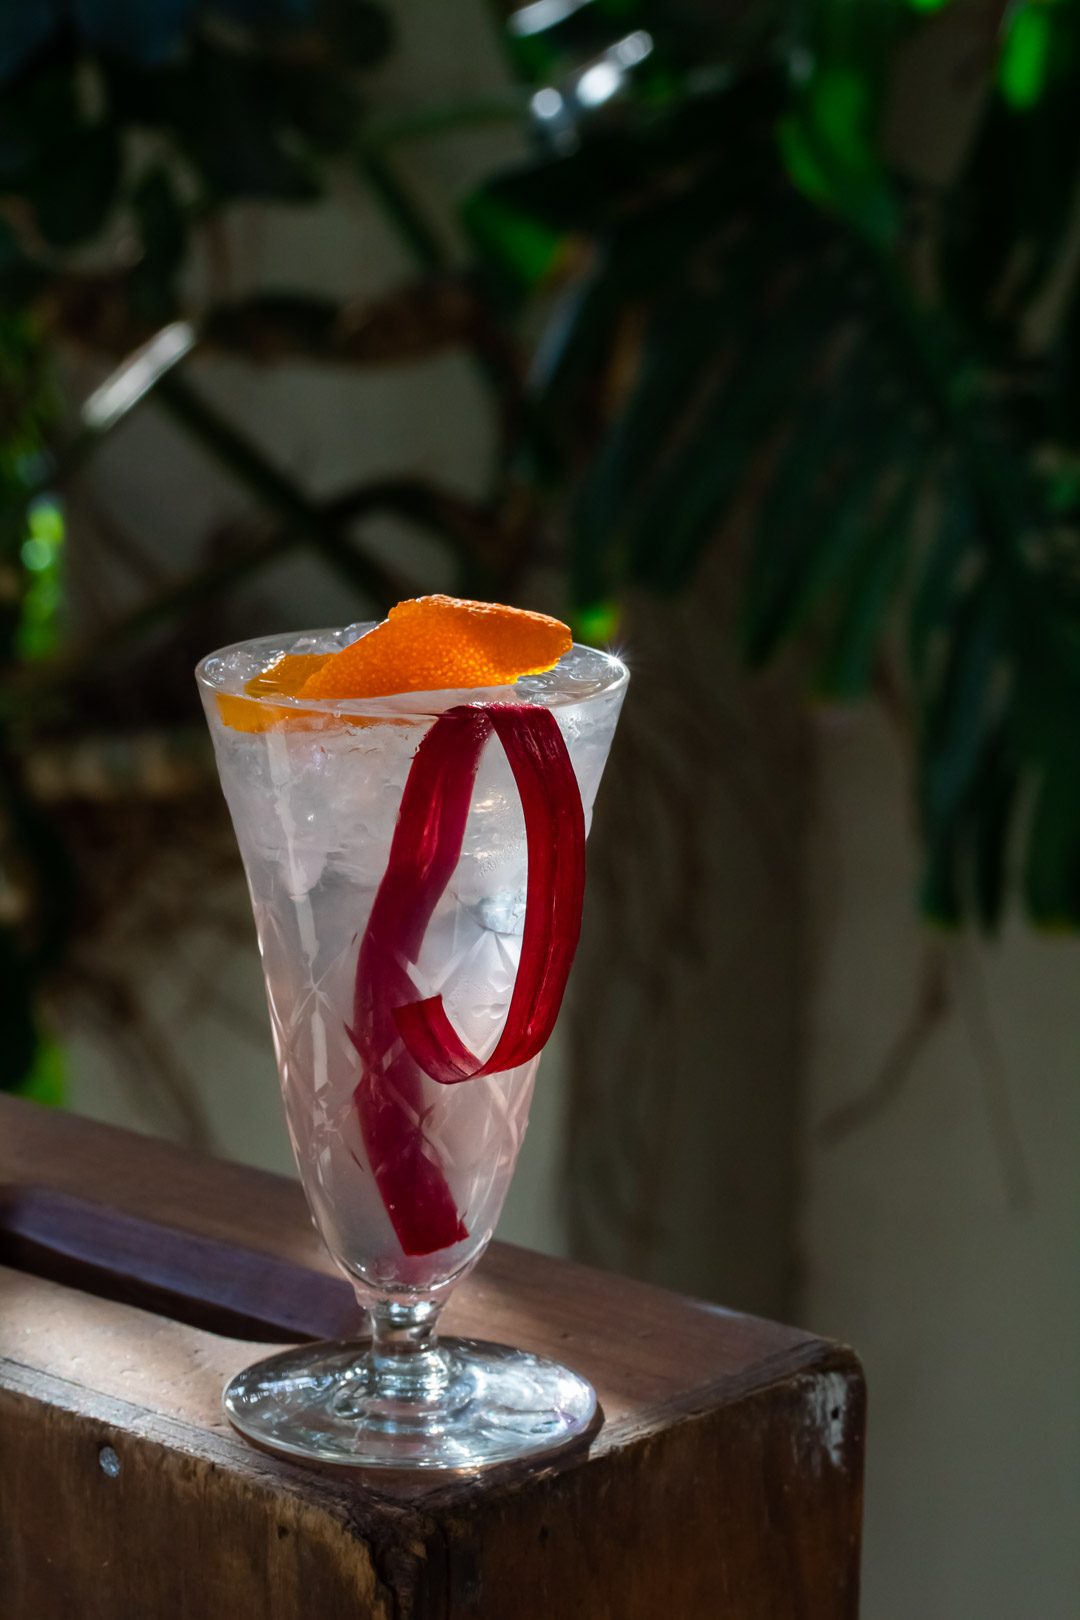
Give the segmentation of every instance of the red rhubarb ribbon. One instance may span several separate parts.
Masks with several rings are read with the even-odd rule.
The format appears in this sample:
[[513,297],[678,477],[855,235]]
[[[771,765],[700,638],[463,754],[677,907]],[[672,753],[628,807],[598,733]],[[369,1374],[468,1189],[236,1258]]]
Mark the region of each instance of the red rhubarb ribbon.
[[[454,1244],[468,1235],[424,1130],[423,1073],[445,1085],[497,1073],[529,1061],[543,1049],[556,1021],[579,936],[584,886],[584,814],[570,757],[552,711],[528,705],[460,705],[441,714],[421,741],[406,781],[388,861],[358,953],[351,1039],[361,1059],[362,1073],[355,1093],[363,1139],[379,1191],[406,1255],[423,1255]],[[511,766],[524,814],[528,863],[526,910],[519,966],[504,1027],[491,1056],[484,1061],[471,1052],[451,1024],[440,995],[418,1000],[407,967],[418,960],[427,927],[459,859],[481,753],[494,731]]]

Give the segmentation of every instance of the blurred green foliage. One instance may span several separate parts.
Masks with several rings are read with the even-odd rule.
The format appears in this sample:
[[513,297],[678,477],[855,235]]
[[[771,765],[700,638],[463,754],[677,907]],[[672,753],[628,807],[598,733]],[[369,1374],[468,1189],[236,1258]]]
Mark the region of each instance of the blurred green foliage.
[[[159,6],[81,0],[6,9],[0,28],[0,376],[4,417],[0,465],[0,652],[10,676],[1,732],[6,863],[24,903],[0,929],[9,1038],[1,1084],[44,1071],[32,987],[57,958],[77,903],[61,840],[25,788],[19,764],[41,712],[55,725],[79,677],[59,638],[64,511],[54,492],[148,388],[249,490],[279,525],[268,544],[179,582],[117,626],[116,640],[182,614],[294,544],[306,544],[375,606],[413,584],[356,543],[345,522],[384,506],[445,542],[469,593],[511,595],[554,521],[566,534],[566,590],[582,635],[612,636],[626,589],[683,590],[710,546],[742,548],[741,639],[748,661],[761,665],[798,643],[821,699],[848,700],[886,689],[910,717],[925,855],[921,902],[932,919],[997,926],[1015,877],[1037,923],[1080,925],[1080,758],[1072,738],[1080,697],[1080,302],[1076,203],[1080,170],[1080,3],[1063,0],[980,6],[959,47],[948,0],[763,0],[723,10],[703,0],[546,0],[491,8],[517,88],[504,97],[373,120],[363,82],[393,46],[388,17],[372,0],[174,0]],[[487,496],[474,504],[422,480],[391,478],[318,504],[194,389],[182,370],[191,349],[364,366],[411,359],[450,344],[463,346],[489,388],[501,432]],[[333,302],[292,286],[219,307],[192,304],[184,277],[221,215],[240,198],[309,206],[343,170],[373,193],[415,264],[416,277],[358,324]],[[501,119],[525,127],[531,154],[462,200],[458,244],[418,206],[395,162],[395,145]],[[915,46],[935,30],[966,84],[959,161],[944,180],[913,172],[891,138],[890,110]],[[150,342],[71,432],[61,429],[51,360],[72,339],[117,356]],[[83,250],[113,242],[105,270]]]
[[[967,36],[943,36],[958,80],[975,78],[960,166],[944,181],[907,171],[888,139],[890,104],[917,33],[950,25],[945,5],[817,0],[747,8],[739,20],[696,5],[573,3],[518,11],[514,62],[529,79],[549,150],[484,188],[505,219],[529,220],[590,243],[589,263],[564,298],[557,339],[546,344],[533,399],[539,464],[574,492],[569,569],[578,604],[592,614],[631,581],[667,591],[687,585],[706,547],[747,535],[741,635],[748,660],[764,664],[797,638],[809,652],[819,695],[852,700],[883,686],[902,697],[915,736],[925,860],[921,901],[928,916],[952,924],[967,914],[996,927],[1015,873],[1030,915],[1042,925],[1080,924],[1080,758],[1073,735],[1080,694],[1080,283],[1076,237],[1080,136],[1080,8],[1070,0],[967,9]],[[617,72],[602,106],[581,95],[581,50],[610,63],[629,30],[649,43],[639,65]],[[614,395],[595,386],[605,364],[621,378]],[[949,134],[949,106],[930,110]]]

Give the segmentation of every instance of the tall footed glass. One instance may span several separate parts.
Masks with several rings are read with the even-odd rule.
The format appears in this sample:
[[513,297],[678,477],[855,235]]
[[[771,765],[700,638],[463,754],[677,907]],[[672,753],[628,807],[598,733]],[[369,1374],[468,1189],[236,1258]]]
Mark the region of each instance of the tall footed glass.
[[439,1312],[449,1292],[479,1259],[494,1231],[524,1135],[540,1052],[554,1022],[578,934],[586,830],[628,679],[624,665],[606,654],[575,645],[552,670],[501,688],[334,701],[286,696],[281,681],[259,682],[285,655],[312,660],[347,645],[369,627],[244,643],[208,656],[196,672],[252,899],[288,1127],[300,1176],[318,1231],[370,1317],[371,1339],[304,1346],[248,1368],[229,1384],[224,1403],[232,1422],[254,1441],[293,1455],[363,1467],[472,1468],[560,1445],[590,1426],[596,1399],[584,1378],[514,1347],[436,1337]]

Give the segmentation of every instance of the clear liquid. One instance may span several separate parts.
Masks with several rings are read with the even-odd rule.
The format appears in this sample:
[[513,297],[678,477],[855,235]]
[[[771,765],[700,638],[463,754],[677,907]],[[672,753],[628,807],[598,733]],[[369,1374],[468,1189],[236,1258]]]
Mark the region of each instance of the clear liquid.
[[[355,1099],[360,1060],[346,1030],[352,1011],[358,948],[386,865],[402,792],[414,754],[434,715],[455,703],[489,698],[540,703],[554,711],[578,779],[587,825],[626,686],[623,666],[602,654],[576,647],[553,671],[496,692],[412,694],[374,704],[319,705],[333,713],[319,729],[282,726],[254,735],[223,725],[214,700],[218,692],[239,693],[248,679],[286,651],[320,651],[351,641],[360,627],[302,640],[249,643],[213,656],[200,667],[200,684],[252,898],[289,1133],[309,1205],[330,1252],[363,1291],[383,1298],[396,1291],[439,1293],[474,1263],[494,1231],[523,1138],[538,1061],[448,1087],[423,1077],[420,1126],[427,1154],[440,1167],[469,1236],[431,1255],[405,1256],[385,1207],[364,1146]],[[485,1058],[493,1049],[505,1019],[520,956],[527,878],[525,827],[516,788],[502,747],[492,738],[481,759],[460,861],[433,915],[413,976],[420,996],[441,993],[449,1016],[471,1050]]]

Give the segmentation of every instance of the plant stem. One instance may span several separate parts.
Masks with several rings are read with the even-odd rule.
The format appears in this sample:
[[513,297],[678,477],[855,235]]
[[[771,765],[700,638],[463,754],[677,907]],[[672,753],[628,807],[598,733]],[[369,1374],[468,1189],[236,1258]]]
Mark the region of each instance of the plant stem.
[[898,328],[901,350],[914,356],[919,378],[934,410],[960,456],[975,499],[991,560],[1001,571],[1010,585],[1025,596],[1030,589],[1030,574],[1024,565],[1019,544],[1026,514],[1019,508],[1001,461],[979,432],[974,402],[957,383],[958,367],[943,359],[941,343],[900,271],[887,251],[874,254],[874,267],[885,294],[885,302]]
[[388,218],[419,265],[426,270],[442,270],[446,268],[446,254],[434,230],[396,174],[384,154],[361,146],[356,157],[358,169],[366,179]]
[[521,92],[511,89],[500,95],[441,103],[411,113],[370,119],[366,125],[358,148],[361,154],[379,153],[397,145],[430,139],[464,130],[493,127],[512,127],[520,131],[527,109],[526,96]]
[[[501,422],[500,442],[497,448],[493,495],[494,504],[519,440],[523,410],[523,367],[518,356],[516,343],[477,289],[478,318],[467,344],[480,375],[489,389]],[[435,232],[393,170],[382,152],[369,150],[362,142],[356,153],[356,163],[419,266],[428,271],[446,271],[449,259]]]
[[455,554],[463,580],[467,583],[497,572],[502,561],[497,523],[487,507],[419,478],[386,478],[345,491],[329,500],[325,509],[328,516],[338,522],[354,521],[374,510],[389,511],[437,537]]
[[[306,538],[292,522],[243,552],[195,569],[157,592],[135,610],[56,657],[29,666],[9,678],[9,685],[20,708],[28,696],[47,692],[76,680],[83,672],[94,667],[113,650],[242,582],[299,548]],[[375,481],[340,494],[315,512],[330,530],[376,511],[391,511],[452,539],[449,522],[439,516],[448,499],[441,491],[418,480],[388,479]],[[465,569],[483,567],[483,560],[471,555],[459,529],[458,546]],[[401,596],[411,593],[411,584],[403,579],[394,586]],[[464,523],[465,503],[461,503]]]
[[357,549],[341,525],[325,515],[320,506],[278,468],[267,456],[181,379],[173,375],[160,381],[156,396],[177,421],[265,505],[297,532],[327,564],[355,589],[384,611],[408,592],[402,580],[382,563]]

